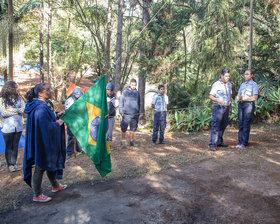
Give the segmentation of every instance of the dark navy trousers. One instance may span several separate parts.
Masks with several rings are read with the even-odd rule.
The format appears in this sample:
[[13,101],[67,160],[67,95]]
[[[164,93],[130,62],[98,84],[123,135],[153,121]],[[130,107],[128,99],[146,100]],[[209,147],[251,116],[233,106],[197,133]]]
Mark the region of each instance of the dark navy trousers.
[[156,142],[158,137],[158,132],[160,128],[160,134],[159,141],[160,143],[164,141],[164,133],[166,126],[166,111],[162,112],[155,112],[154,115],[153,131],[152,140],[154,142]]
[[229,107],[223,107],[219,105],[214,105],[212,114],[211,125],[211,136],[209,146],[212,146],[217,147],[217,145],[223,144],[223,135],[226,128],[228,124],[229,111]]
[[242,102],[238,104],[238,118],[239,130],[238,137],[239,145],[242,144],[245,146],[249,146],[248,145],[250,130],[250,126],[252,119],[253,121],[254,115],[255,106],[254,102]]
[[[67,126],[68,143],[67,144],[67,155],[70,156],[74,153],[74,152],[75,136],[73,134]],[[76,139],[76,150],[77,152],[81,152],[82,150],[82,149],[78,141]]]

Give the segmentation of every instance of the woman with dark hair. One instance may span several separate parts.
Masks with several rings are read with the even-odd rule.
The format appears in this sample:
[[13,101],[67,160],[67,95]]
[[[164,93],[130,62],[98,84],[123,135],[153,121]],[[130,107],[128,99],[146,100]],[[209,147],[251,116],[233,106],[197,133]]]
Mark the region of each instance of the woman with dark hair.
[[211,122],[211,135],[209,145],[209,151],[216,151],[216,147],[228,147],[228,145],[223,143],[223,135],[226,128],[228,124],[228,120],[231,104],[232,87],[230,82],[230,71],[226,69],[222,69],[220,79],[214,83],[212,87],[210,92],[209,97],[214,103]]
[[238,124],[239,128],[238,139],[238,145],[236,145],[236,148],[244,148],[249,145],[249,140],[250,126],[252,119],[253,121],[255,106],[255,101],[257,100],[258,96],[258,86],[254,79],[252,71],[250,69],[246,70],[244,74],[245,82],[241,84],[240,88],[239,89],[237,98],[238,106]]
[[35,169],[33,179],[33,190],[34,192],[33,201],[42,202],[46,202],[51,200],[51,198],[42,194],[42,190],[41,188],[43,173],[46,172],[52,186],[52,192],[55,192],[66,189],[67,185],[58,184],[57,179],[62,179],[62,172],[64,167],[66,154],[65,145],[65,131],[63,121],[57,118],[56,114],[51,110],[47,103],[51,96],[50,88],[48,84],[40,83],[30,90],[25,96],[28,101],[24,111],[27,115],[26,136],[26,140],[24,156],[24,179],[29,186],[31,186],[32,171],[32,167],[35,163]]
[[6,147],[5,151],[5,155],[9,172],[15,172],[21,169],[16,165],[18,153],[18,146],[19,142],[23,129],[23,114],[25,106],[25,102],[18,92],[18,85],[13,81],[8,81],[4,86],[0,94],[0,111],[3,118],[3,123],[2,132]]

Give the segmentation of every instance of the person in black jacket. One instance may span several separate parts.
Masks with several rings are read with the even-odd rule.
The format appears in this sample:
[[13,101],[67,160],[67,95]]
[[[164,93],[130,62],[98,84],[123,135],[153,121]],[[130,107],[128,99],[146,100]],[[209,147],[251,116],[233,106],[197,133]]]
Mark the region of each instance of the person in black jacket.
[[119,108],[119,112],[122,117],[121,126],[122,136],[121,143],[121,147],[124,148],[126,147],[125,142],[125,138],[128,125],[130,125],[130,146],[137,146],[134,141],[134,136],[136,129],[137,131],[139,117],[140,113],[140,93],[136,90],[137,82],[135,79],[131,79],[130,84],[130,86],[125,89],[122,94],[120,98]]
[[111,145],[112,139],[112,137],[115,120],[116,112],[116,107],[118,106],[118,102],[116,99],[114,91],[114,84],[110,82],[110,83],[107,84],[106,88],[107,98],[108,112],[109,116],[108,123],[108,129],[106,135],[106,140],[107,138],[109,142]]

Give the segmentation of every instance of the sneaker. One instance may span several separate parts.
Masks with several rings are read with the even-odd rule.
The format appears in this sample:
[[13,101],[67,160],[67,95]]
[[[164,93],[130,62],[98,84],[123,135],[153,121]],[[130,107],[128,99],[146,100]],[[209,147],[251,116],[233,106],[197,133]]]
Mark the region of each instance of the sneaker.
[[155,146],[156,144],[156,142],[153,142],[152,145]]
[[121,148],[124,148],[122,149],[126,148],[126,146],[125,142],[121,141]]
[[53,193],[63,190],[67,188],[67,185],[65,185],[59,184],[59,187],[58,187],[54,189],[52,189],[52,191]]
[[42,194],[38,196],[36,197],[37,196],[33,196],[33,201],[38,202],[47,202],[51,200],[52,200],[52,198],[44,195]]
[[11,164],[8,168],[9,172],[15,172],[16,170],[14,166],[12,165]]
[[237,148],[245,148],[245,145],[241,144],[239,145],[234,146]]
[[209,149],[211,151],[216,151],[216,148],[214,146],[210,146]]
[[14,169],[17,171],[20,171],[22,169],[20,168],[16,165],[14,165]]
[[165,141],[161,141],[163,142],[159,142],[159,144],[167,144],[167,142]]
[[133,141],[131,141],[130,144],[130,146],[132,146],[136,147],[138,145]]

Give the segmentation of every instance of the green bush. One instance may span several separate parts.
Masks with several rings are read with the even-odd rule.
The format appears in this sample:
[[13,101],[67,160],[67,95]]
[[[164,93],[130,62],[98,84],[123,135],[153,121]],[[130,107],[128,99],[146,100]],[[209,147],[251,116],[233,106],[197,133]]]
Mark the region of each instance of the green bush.
[[210,127],[211,117],[211,109],[208,107],[193,107],[186,110],[180,111],[176,111],[173,115],[175,119],[172,120],[175,120],[174,124],[172,125],[172,129],[175,130],[180,131],[184,131],[185,133],[196,132],[206,127]]

